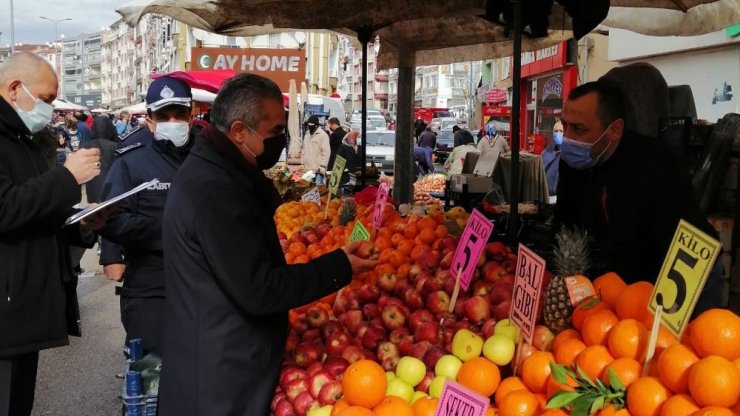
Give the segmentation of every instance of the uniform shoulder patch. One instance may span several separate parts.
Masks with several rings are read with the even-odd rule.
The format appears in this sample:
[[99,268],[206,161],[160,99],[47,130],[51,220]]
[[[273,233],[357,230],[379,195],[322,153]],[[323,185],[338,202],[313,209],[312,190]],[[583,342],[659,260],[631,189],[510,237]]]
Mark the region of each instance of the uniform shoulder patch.
[[139,125],[127,133],[119,137],[119,140],[122,141],[126,140],[128,138],[132,135],[136,133],[141,130],[144,126]]
[[126,153],[139,148],[143,148],[145,145],[142,143],[135,143],[116,150],[115,153],[116,157],[120,157]]

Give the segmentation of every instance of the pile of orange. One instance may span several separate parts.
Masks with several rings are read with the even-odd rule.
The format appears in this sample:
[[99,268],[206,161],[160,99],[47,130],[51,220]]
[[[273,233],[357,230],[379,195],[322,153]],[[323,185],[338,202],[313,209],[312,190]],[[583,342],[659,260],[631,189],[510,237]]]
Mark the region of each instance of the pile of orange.
[[[732,312],[724,309],[712,309],[701,314],[689,324],[688,334],[679,341],[661,325],[655,354],[649,368],[649,375],[643,378],[642,374],[653,316],[647,307],[654,286],[646,281],[627,285],[615,273],[609,273],[593,281],[601,300],[591,300],[588,308],[580,308],[578,319],[573,318],[579,330],[566,330],[556,336],[552,351],[555,362],[566,365],[577,364],[591,379],[600,378],[604,383],[609,383],[608,372],[611,368],[627,388],[627,408],[621,412],[634,416],[675,416],[699,414],[740,414],[740,317]],[[569,390],[573,386],[561,386],[549,379],[546,392],[549,398],[558,390]],[[616,409],[604,410],[599,414],[621,414]],[[525,383],[530,390],[538,392],[539,386]],[[534,376],[521,373],[524,380]],[[528,370],[523,364],[522,371]]]

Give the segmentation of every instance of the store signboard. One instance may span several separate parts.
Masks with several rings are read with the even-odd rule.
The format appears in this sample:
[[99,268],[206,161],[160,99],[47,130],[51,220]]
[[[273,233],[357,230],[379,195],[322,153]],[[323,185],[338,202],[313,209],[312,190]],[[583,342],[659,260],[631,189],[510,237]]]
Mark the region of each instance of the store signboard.
[[564,67],[567,62],[567,42],[562,42],[555,45],[535,51],[522,53],[521,65],[521,75],[523,79],[537,74],[543,73]]
[[680,220],[656,282],[648,307],[649,310],[655,314],[658,308],[662,309],[661,318],[664,325],[675,337],[680,338],[687,325],[707,279],[715,263],[720,251],[720,242],[709,236],[684,220]]
[[282,91],[288,91],[290,78],[301,80],[305,78],[305,55],[303,51],[290,49],[234,48],[208,48],[192,47],[191,52],[191,60],[193,69],[200,70],[232,70],[238,73],[248,72],[264,76],[276,82]]

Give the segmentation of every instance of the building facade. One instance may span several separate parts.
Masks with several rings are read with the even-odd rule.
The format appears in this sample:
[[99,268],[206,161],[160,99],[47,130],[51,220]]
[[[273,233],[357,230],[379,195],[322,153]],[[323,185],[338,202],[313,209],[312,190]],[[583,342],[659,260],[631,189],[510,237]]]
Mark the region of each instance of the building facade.
[[95,108],[102,104],[103,81],[102,76],[102,40],[100,32],[89,34],[81,34],[77,37],[64,39],[62,43],[62,65],[63,69],[61,73],[62,95],[67,101],[90,108]]

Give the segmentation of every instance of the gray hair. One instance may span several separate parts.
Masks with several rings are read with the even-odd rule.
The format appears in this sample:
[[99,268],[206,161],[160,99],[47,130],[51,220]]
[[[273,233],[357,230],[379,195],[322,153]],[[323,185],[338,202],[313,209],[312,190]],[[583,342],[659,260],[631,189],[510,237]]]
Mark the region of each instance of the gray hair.
[[29,52],[19,52],[10,56],[4,63],[0,64],[0,83],[4,83],[10,80],[19,79],[23,82],[30,83],[38,82],[39,76],[43,74],[43,69],[46,69],[56,76],[56,72],[49,62],[39,55]]
[[242,73],[226,81],[216,97],[212,106],[211,119],[213,126],[224,134],[228,134],[232,124],[236,121],[241,121],[250,127],[256,129],[259,122],[268,117],[263,105],[265,100],[274,100],[283,105],[283,95],[276,83],[269,79],[255,74]]

